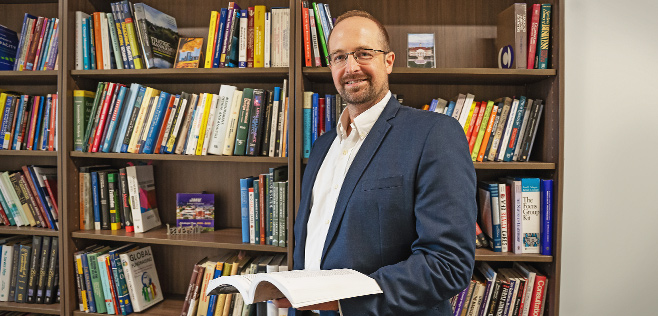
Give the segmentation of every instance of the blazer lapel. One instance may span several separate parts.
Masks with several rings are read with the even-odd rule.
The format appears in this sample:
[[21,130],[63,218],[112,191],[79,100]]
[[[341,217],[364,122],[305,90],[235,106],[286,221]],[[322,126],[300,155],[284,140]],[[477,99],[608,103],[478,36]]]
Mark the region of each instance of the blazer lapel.
[[369,164],[391,126],[387,121],[395,116],[401,105],[397,100],[391,97],[389,101],[366,138],[354,159],[346,175],[337,201],[332,219],[326,238],[322,253],[321,263],[323,262],[329,246],[332,242],[345,212],[349,200],[364,171]]

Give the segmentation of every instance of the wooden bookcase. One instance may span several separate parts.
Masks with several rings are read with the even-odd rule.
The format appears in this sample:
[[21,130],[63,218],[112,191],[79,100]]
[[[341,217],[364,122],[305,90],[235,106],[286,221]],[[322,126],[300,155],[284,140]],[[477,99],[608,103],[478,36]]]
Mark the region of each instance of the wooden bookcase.
[[[0,73],[0,88],[35,94],[59,93],[59,151],[54,152],[0,151],[0,171],[17,169],[26,164],[58,165],[60,231],[0,226],[0,235],[17,234],[55,236],[60,237],[60,281],[61,303],[52,305],[0,303],[0,310],[37,312],[58,315],[84,315],[78,308],[73,261],[75,250],[94,243],[117,245],[132,242],[152,246],[165,300],[141,314],[150,315],[179,315],[193,263],[206,256],[212,256],[233,250],[245,250],[251,253],[287,253],[291,267],[293,215],[288,217],[288,248],[243,244],[240,235],[240,212],[238,179],[265,172],[270,167],[289,166],[289,215],[296,214],[305,161],[302,157],[302,95],[305,90],[324,93],[336,93],[328,68],[303,68],[300,0],[280,0],[270,1],[246,0],[236,2],[242,7],[265,3],[268,9],[278,6],[291,8],[291,26],[290,68],[232,69],[74,70],[75,42],[75,11],[92,12],[97,11],[110,12],[110,0],[0,0],[0,23],[20,32],[24,13],[60,18],[59,71],[20,72],[6,71]],[[549,70],[497,70],[495,44],[497,14],[516,1],[448,0],[418,0],[412,4],[399,0],[368,1],[362,0],[329,0],[333,17],[352,9],[364,9],[380,19],[389,32],[397,59],[390,79],[392,92],[404,95],[404,105],[418,107],[437,97],[448,98],[467,92],[475,94],[476,99],[491,99],[503,96],[522,95],[545,100],[544,111],[530,163],[475,163],[478,179],[492,180],[507,175],[549,178],[555,179],[554,256],[518,255],[477,249],[476,260],[504,266],[516,261],[530,262],[548,275],[547,315],[558,315],[559,309],[560,261],[562,197],[564,103],[564,14],[563,1],[542,1],[553,4]],[[232,84],[241,89],[246,87],[271,89],[282,84],[283,79],[288,79],[290,100],[289,141],[289,158],[80,153],[73,151],[72,122],[73,89],[95,90],[99,80],[128,84],[135,82],[173,93],[218,92],[221,84]],[[193,237],[168,237],[162,227],[143,234],[79,229],[78,171],[81,166],[108,164],[119,167],[131,162],[149,162],[155,166],[156,190],[162,223],[175,223],[175,193],[207,191],[216,195],[216,231]],[[188,37],[207,37],[209,12],[226,6],[228,1],[204,0],[146,0],[144,2],[176,18],[180,35]],[[409,69],[405,67],[407,33],[424,33],[435,32],[437,69]]]

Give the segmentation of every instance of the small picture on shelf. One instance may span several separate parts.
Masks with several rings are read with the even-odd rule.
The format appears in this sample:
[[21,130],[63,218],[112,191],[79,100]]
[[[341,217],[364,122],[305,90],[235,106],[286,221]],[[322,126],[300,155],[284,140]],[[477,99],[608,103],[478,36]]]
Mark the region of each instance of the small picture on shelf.
[[214,194],[194,193],[176,193],[176,226],[179,227],[197,226],[202,227],[202,231],[214,231]]
[[407,63],[407,67],[412,68],[436,68],[435,59],[435,48],[434,33],[409,33],[408,36]]
[[203,44],[204,38],[185,38],[181,37],[179,41],[174,68],[198,68],[199,62],[201,58],[201,51]]

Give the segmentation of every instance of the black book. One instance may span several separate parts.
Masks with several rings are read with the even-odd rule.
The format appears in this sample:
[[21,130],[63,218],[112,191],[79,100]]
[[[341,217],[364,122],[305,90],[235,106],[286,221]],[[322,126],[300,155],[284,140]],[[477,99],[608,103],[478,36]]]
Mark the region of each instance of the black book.
[[122,223],[128,233],[134,231],[133,221],[132,216],[132,211],[129,202],[129,194],[128,189],[126,169],[122,167],[119,171],[119,193],[120,191],[119,202],[120,206],[119,208],[122,215]]
[[112,171],[108,170],[102,170],[98,172],[99,194],[100,203],[101,217],[101,230],[111,230],[110,221],[110,212],[109,191],[108,174]]
[[496,279],[493,285],[492,291],[491,298],[488,305],[485,309],[485,311],[484,315],[489,316],[495,314],[496,304],[497,300],[499,299],[501,287],[501,282],[500,278],[496,278]]
[[263,122],[265,103],[267,101],[264,89],[254,89],[253,96],[253,102],[251,103],[249,125],[247,126],[248,130],[247,139],[247,146],[246,155],[255,156],[259,155],[261,142],[263,126],[265,125]]
[[519,156],[519,161],[528,161],[530,156],[535,137],[538,129],[539,122],[541,117],[543,106],[543,100],[537,99],[533,104],[531,115],[527,124],[526,130],[523,141],[521,146],[521,150]]
[[268,156],[269,154],[270,141],[271,131],[271,127],[273,100],[273,91],[269,90],[267,92],[267,106],[265,109],[265,119],[263,124],[267,124],[264,126],[261,150],[261,156]]
[[[85,133],[85,137],[83,140],[83,152],[90,152],[92,143],[95,136],[96,130],[99,124],[100,119],[100,115],[104,101],[108,92],[109,82],[105,82],[107,83],[103,83],[102,92],[100,95],[100,98],[96,99],[94,104],[92,108],[92,112],[90,118],[90,124],[87,126],[90,127],[89,131]],[[99,93],[97,90],[97,97]]]
[[15,295],[15,301],[19,303],[26,303],[28,277],[29,276],[32,244],[30,243],[19,245],[18,261],[16,278]]
[[35,296],[38,282],[39,270],[39,265],[41,261],[42,242],[43,238],[42,236],[38,236],[34,235],[32,240],[32,244],[31,259],[29,265],[29,272],[27,284],[27,295],[25,299],[27,303],[35,303]]
[[22,242],[18,242],[13,245],[12,268],[10,276],[10,288],[8,297],[8,301],[13,302],[16,300],[16,285],[18,273],[19,254],[21,245]]
[[59,277],[58,270],[58,240],[57,236],[52,238],[48,270],[47,275],[44,303],[48,304],[52,304],[56,299],[55,295],[58,289],[59,282],[58,281]]
[[39,268],[39,276],[37,280],[37,288],[35,296],[35,303],[41,304],[44,303],[44,296],[45,292],[46,280],[51,249],[51,242],[54,237],[43,237],[42,247]]
[[107,174],[108,178],[108,193],[110,222],[110,226],[112,230],[119,230],[121,227],[121,221],[119,213],[118,192],[118,172],[111,172]]

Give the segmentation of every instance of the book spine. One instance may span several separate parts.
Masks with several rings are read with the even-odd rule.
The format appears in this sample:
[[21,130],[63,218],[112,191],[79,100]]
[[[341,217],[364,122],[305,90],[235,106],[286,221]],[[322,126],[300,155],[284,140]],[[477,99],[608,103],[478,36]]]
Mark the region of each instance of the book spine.
[[147,28],[148,28],[146,19],[144,6],[145,4],[141,3],[137,3],[133,5],[134,11],[134,18],[133,22],[139,39],[139,43],[141,46],[141,50],[144,54],[145,68],[150,69],[154,67],[154,56],[151,44],[149,40]]
[[553,198],[553,179],[542,179],[541,182],[541,232],[540,240],[541,246],[541,254],[549,256],[552,255],[552,230]]
[[212,68],[219,68],[220,59],[222,51],[224,40],[224,36],[228,20],[228,8],[222,8],[219,12],[219,19],[215,34],[215,39],[213,45],[213,53]]
[[253,93],[253,89],[249,88],[244,88],[243,94],[238,121],[233,155],[245,155],[247,146],[247,141],[250,112],[252,105]]
[[537,55],[536,62],[536,69],[547,69],[548,65],[550,37],[551,11],[551,4],[542,4],[541,7],[540,24],[538,32],[539,36],[536,55]]
[[122,3],[119,2],[115,3],[117,15],[116,20],[120,22],[120,26],[118,26],[121,30],[122,35],[126,53],[127,63],[129,69],[136,69],[133,53],[133,44],[131,43],[131,39],[128,33],[128,25],[126,19],[126,14],[124,13]]
[[248,7],[247,14],[248,12],[247,23],[247,33],[246,40],[247,38],[246,51],[246,68],[254,68],[254,44],[255,46],[254,39],[255,39],[254,32],[254,21],[255,9],[252,5],[252,7]]
[[252,105],[250,111],[250,120],[248,135],[248,141],[246,154],[252,156],[256,156],[260,152],[261,136],[261,132],[263,128],[263,112],[264,90],[260,89],[255,89],[254,92]]
[[229,2],[227,15],[227,19],[226,26],[224,30],[222,46],[219,63],[220,68],[226,67],[227,61],[227,55],[232,39],[232,31],[236,24],[234,2]]
[[321,59],[323,61],[323,65],[327,66],[329,65],[328,60],[328,53],[326,45],[326,40],[328,37],[328,33],[325,37],[322,21],[321,23],[322,18],[319,12],[318,6],[314,1],[312,4],[314,19],[315,17],[315,23],[318,34],[319,42],[320,42],[319,49],[322,54]]
[[101,216],[101,230],[111,230],[110,213],[110,204],[109,189],[108,176],[110,172],[104,171],[98,171],[98,183],[100,204]]
[[214,51],[215,35],[217,32],[217,22],[219,14],[217,11],[211,11],[211,15],[208,33],[206,48],[206,54],[205,59],[204,68],[212,68],[212,62],[214,57],[213,55]]
[[101,283],[103,292],[104,293],[103,297],[103,301],[105,305],[106,311],[109,315],[117,314],[114,308],[113,300],[109,283],[108,271],[105,263],[105,259],[108,255],[97,256],[97,262],[96,262],[100,276]]
[[118,173],[111,173],[113,172],[107,174],[108,180],[108,194],[109,206],[110,228],[112,230],[117,230],[121,229],[121,224],[118,199]]
[[521,180],[522,192],[522,199],[523,221],[521,225],[522,229],[523,247],[523,253],[540,253],[540,229],[541,225],[540,220],[540,180],[537,178],[524,178]]
[[170,96],[172,96],[166,92],[161,92],[160,94],[159,101],[155,110],[152,121],[147,134],[146,139],[143,146],[143,152],[147,154],[152,154],[155,148],[159,144],[156,144],[158,133],[162,124]]
[[100,190],[99,177],[98,172],[91,172],[91,183],[93,204],[94,214],[94,230],[101,230],[101,209]]
[[84,253],[81,256],[85,285],[87,297],[88,307],[90,313],[94,313],[97,311],[96,308],[95,296],[93,290],[93,286],[91,280],[91,276],[89,270],[88,254]]
[[526,99],[524,96],[520,96],[519,102],[516,113],[514,119],[511,131],[509,141],[506,147],[505,151],[505,155],[503,161],[508,162],[512,161],[512,160],[518,139],[522,122],[523,122],[524,113],[526,106]]
[[109,120],[107,130],[107,134],[100,149],[100,151],[107,153],[110,151],[115,139],[115,135],[120,121],[125,104],[124,100],[126,96],[126,91],[128,90],[125,85],[120,85],[117,97],[112,110],[109,114],[108,119]]
[[264,5],[256,5],[254,8],[254,49],[253,67],[258,68],[264,67],[265,35],[265,19],[266,9]]
[[110,259],[114,261],[113,272],[116,265],[116,274],[118,278],[118,284],[117,291],[120,303],[123,309],[125,309],[126,314],[130,314],[134,311],[133,306],[132,300],[130,298],[129,290],[127,280],[124,273],[125,269],[123,268],[122,261],[119,254],[115,253],[114,256],[110,255]]
[[180,316],[187,316],[190,305],[192,295],[193,295],[195,283],[197,278],[199,274],[200,268],[201,268],[199,264],[195,264],[190,281],[186,294],[183,307]]
[[110,42],[111,42],[114,59],[117,69],[125,69],[123,54],[125,53],[125,48],[122,53],[120,46],[118,35],[118,31],[116,27],[116,22],[112,13],[106,13],[106,18],[108,25],[108,31],[110,35]]
[[134,69],[141,69],[145,68],[142,52],[137,39],[136,25],[131,12],[128,1],[122,1],[121,3],[123,16],[126,29],[128,36],[128,41],[130,44],[130,50],[133,57]]
[[537,47],[538,32],[539,26],[539,21],[541,8],[541,4],[537,3],[532,5],[529,10],[531,18],[530,24],[528,30],[528,46],[527,65],[527,69],[535,69],[535,59]]
[[249,182],[249,177],[244,179],[240,179],[240,191],[241,213],[242,240],[243,243],[250,243],[249,222],[249,186],[248,188]]

